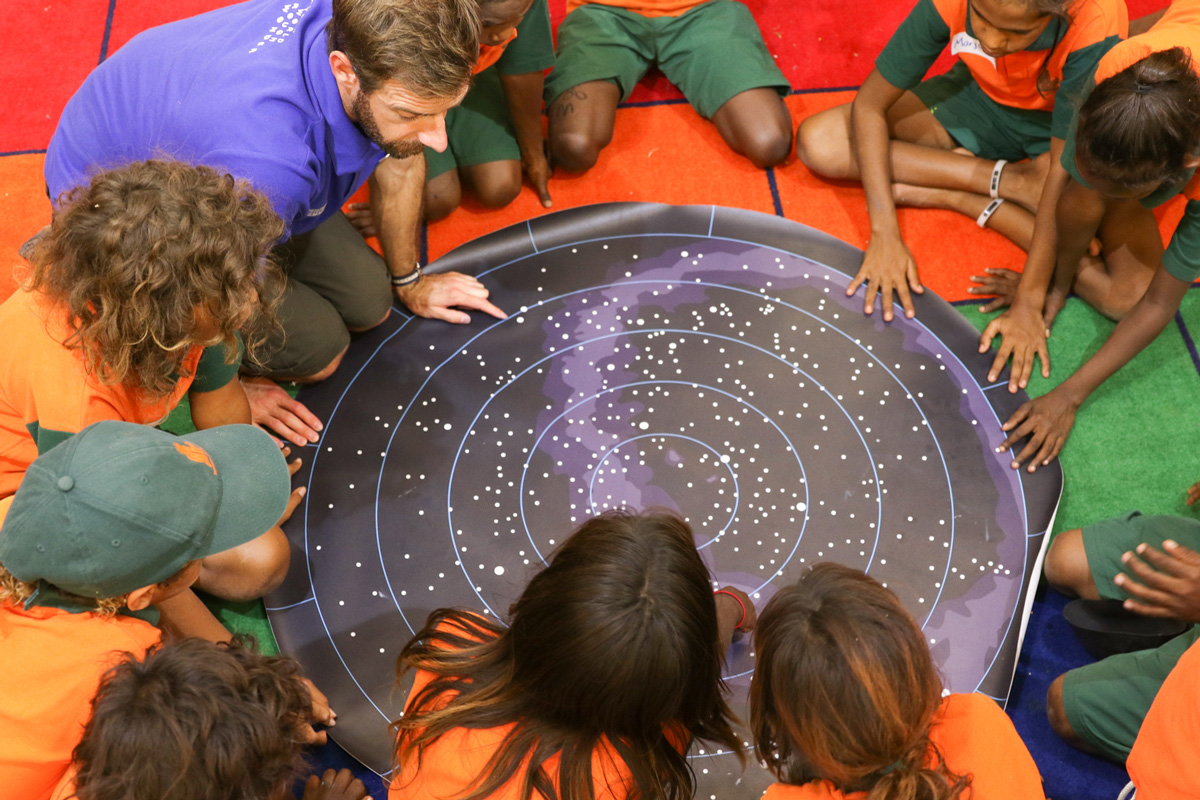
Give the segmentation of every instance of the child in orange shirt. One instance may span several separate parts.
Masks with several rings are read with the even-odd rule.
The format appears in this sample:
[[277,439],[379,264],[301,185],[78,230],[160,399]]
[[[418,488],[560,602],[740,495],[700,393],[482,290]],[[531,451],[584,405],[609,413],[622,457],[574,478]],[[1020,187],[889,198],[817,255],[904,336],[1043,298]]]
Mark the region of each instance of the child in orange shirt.
[[945,693],[921,631],[893,593],[860,571],[830,562],[814,566],[795,584],[781,590],[766,604],[755,635],[757,658],[751,689],[751,724],[756,740],[756,753],[778,779],[766,792],[763,800],[865,800],[869,797],[891,800],[1008,800],[1039,800],[1044,797],[1039,771],[1007,716],[994,701],[984,695]]
[[[310,723],[310,698],[296,663],[287,657],[263,657],[237,643],[215,644],[193,638],[153,648],[144,658],[129,654],[105,676],[92,703],[92,714],[74,754],[71,773],[57,789],[53,800],[126,800],[137,797],[158,800],[279,800],[291,796],[290,789],[305,768],[300,745],[306,741],[325,742],[325,732],[314,735]],[[359,800],[366,795],[364,785],[347,770],[327,770],[322,777],[310,776],[301,800]]]
[[240,547],[280,520],[288,505],[289,469],[270,436],[248,425],[224,426],[179,437],[130,422],[106,421],[94,424],[43,455],[28,469],[0,534],[0,659],[4,676],[0,691],[0,789],[5,797],[39,800],[48,796],[66,770],[100,678],[121,651],[139,656],[160,639],[151,607],[187,598],[192,607],[203,607],[190,590],[206,557]]
[[[948,208],[975,218],[980,228],[989,225],[1028,250],[1033,236],[1034,212],[1055,207],[1058,185],[1045,177],[1064,146],[1075,98],[1082,93],[1099,58],[1128,33],[1128,13],[1122,0],[919,0],[878,58],[852,103],[805,118],[797,133],[797,155],[812,171],[829,178],[862,180],[872,230],[861,269],[847,288],[849,295],[866,283],[864,311],[872,314],[878,293],[886,322],[893,318],[893,294],[898,295],[907,318],[914,315],[911,293],[923,293],[916,263],[901,235],[895,212],[896,205]],[[924,75],[947,46],[959,60],[948,72],[922,81]]]
[[417,670],[398,732],[397,769],[388,795],[391,800],[426,798],[529,800],[533,795],[591,800],[623,800],[627,797],[689,800],[694,782],[683,754],[691,737],[714,741],[727,750],[741,751],[722,692],[722,653],[736,631],[754,627],[754,609],[743,592],[727,588],[715,593],[686,521],[670,513],[636,515],[615,511],[587,521],[561,546],[512,607],[509,627],[473,613],[448,609],[436,610],[399,657],[398,671]]
[[[996,380],[1010,357],[1009,391],[1025,387],[1037,357],[1047,378],[1050,372],[1047,339],[1052,322],[1072,291],[1110,319],[1120,320],[1108,339],[1078,370],[1047,393],[1020,406],[1002,425],[1008,434],[1000,450],[1014,449],[1013,469],[1027,463],[1030,473],[1057,457],[1067,439],[1078,411],[1093,391],[1155,339],[1176,314],[1187,291],[1200,274],[1200,102],[1200,0],[1175,0],[1152,28],[1113,47],[1099,62],[1092,77],[1094,87],[1080,105],[1056,169],[1061,188],[1058,214],[1039,219],[1033,244],[1008,310],[988,324],[979,346],[986,353],[996,336],[1001,339],[988,378]],[[1182,194],[1188,200],[1165,249],[1153,209]],[[1096,237],[1103,245],[1103,258],[1082,264],[1080,258]]]
[[[93,422],[110,419],[157,426],[185,395],[190,401],[192,419],[198,429],[253,420],[238,376],[243,335],[252,357],[274,325],[274,312],[283,288],[283,272],[264,256],[284,229],[268,200],[245,183],[213,169],[166,161],[145,161],[104,172],[60,200],[54,219],[32,252],[32,273],[25,286],[0,305],[0,474],[0,519],[30,464],[43,453]],[[225,599],[246,600],[262,596],[283,580],[290,554],[285,536],[269,527],[234,553],[206,559],[197,586]]]

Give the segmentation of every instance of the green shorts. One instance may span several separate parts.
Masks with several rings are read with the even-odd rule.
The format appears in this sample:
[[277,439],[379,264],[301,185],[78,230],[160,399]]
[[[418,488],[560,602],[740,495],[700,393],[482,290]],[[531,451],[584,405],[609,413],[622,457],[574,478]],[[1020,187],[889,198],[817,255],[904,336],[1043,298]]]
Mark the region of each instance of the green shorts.
[[647,17],[627,10],[598,4],[584,5],[569,13],[558,29],[557,62],[546,83],[547,106],[568,89],[590,81],[607,80],[620,87],[623,102],[650,67],[655,65],[675,84],[702,117],[711,118],[731,97],[751,89],[769,87],[786,96],[791,88],[765,46],[759,28],[748,8],[736,0],[708,0],[679,16]]
[[472,85],[461,105],[451,109],[446,116],[448,147],[441,153],[427,147],[425,151],[427,181],[454,168],[507,160],[520,160],[520,151],[498,70],[493,66],[476,75]]
[[[1165,678],[1188,647],[1200,637],[1200,625],[1193,628],[1155,649],[1117,655],[1066,673],[1063,686],[1063,702],[1068,722],[1077,734],[1109,759],[1124,763],[1136,738],[1142,722]],[[1185,518],[1166,516],[1144,516],[1136,511],[1083,528],[1083,545],[1091,573],[1101,597],[1122,600],[1127,596],[1113,584],[1113,577],[1122,570],[1121,556],[1143,542],[1160,549],[1164,539],[1172,539],[1189,548],[1200,550],[1200,522]]]
[[912,90],[957,143],[981,158],[1016,161],[1046,153],[1050,148],[1052,112],[1012,108],[998,103],[991,99],[971,76],[967,66],[960,61],[946,73],[924,81]]

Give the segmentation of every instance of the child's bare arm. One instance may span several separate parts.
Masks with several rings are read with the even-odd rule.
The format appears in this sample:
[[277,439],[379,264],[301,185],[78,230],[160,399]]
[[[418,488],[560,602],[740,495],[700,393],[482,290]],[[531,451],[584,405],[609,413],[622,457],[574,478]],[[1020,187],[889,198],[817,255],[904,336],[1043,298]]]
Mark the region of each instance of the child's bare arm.
[[893,175],[890,160],[890,135],[886,112],[903,96],[904,90],[891,85],[876,68],[870,74],[856,95],[851,108],[851,142],[866,196],[871,228],[871,238],[864,255],[862,266],[847,288],[847,295],[852,295],[863,282],[867,284],[864,313],[873,313],[876,296],[881,295],[883,320],[890,321],[893,317],[893,293],[898,294],[906,316],[912,318],[914,313],[910,292],[923,293],[916,264],[901,236],[892,194]]
[[736,632],[753,630],[756,624],[757,612],[751,600],[745,592],[730,586],[721,588],[713,597],[717,607],[718,625],[718,640],[723,654],[728,649]]
[[543,207],[550,208],[552,204],[547,185],[551,174],[551,168],[546,157],[545,142],[542,130],[542,115],[544,76],[541,71],[512,75],[503,73],[499,74],[509,112],[513,122],[521,155],[522,168],[535,188]]
[[[1059,199],[1067,182],[1074,183],[1060,162],[1065,140],[1053,138],[1051,142],[1049,171],[1043,189],[1035,222],[1033,238],[1011,307],[988,324],[981,337],[979,351],[984,354],[990,347],[994,338],[999,336],[1001,341],[988,375],[988,381],[996,381],[1007,360],[1013,360],[1008,389],[1013,392],[1026,386],[1036,357],[1041,358],[1043,377],[1049,377],[1050,365],[1046,341],[1049,325],[1044,315],[1046,297],[1055,276],[1060,251],[1056,219]],[[986,306],[981,311],[991,311],[993,306]]]
[[190,588],[159,602],[156,606],[160,613],[159,625],[168,639],[200,638],[213,642],[225,642],[231,639],[232,635],[216,618]]
[[228,424],[252,424],[250,406],[240,380],[235,378],[224,386],[211,391],[190,391],[188,395],[193,423],[198,430],[202,430]]

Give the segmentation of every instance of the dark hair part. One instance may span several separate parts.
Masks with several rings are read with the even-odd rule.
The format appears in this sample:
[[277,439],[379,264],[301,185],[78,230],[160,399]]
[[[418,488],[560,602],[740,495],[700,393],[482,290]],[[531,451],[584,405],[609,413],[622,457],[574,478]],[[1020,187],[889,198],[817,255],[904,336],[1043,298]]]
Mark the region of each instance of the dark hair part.
[[1075,0],[1026,0],[1027,7],[1032,11],[1040,16],[1047,16],[1062,23],[1069,24],[1071,20],[1069,10]]
[[922,634],[893,593],[862,572],[835,563],[821,563],[772,598],[758,619],[756,634],[756,668],[751,687],[751,721],[758,756],[779,780],[794,786],[825,778],[845,793],[865,791],[869,800],[947,800],[958,797],[969,784],[969,777],[952,774],[929,737],[930,724],[941,701],[942,685]]
[[305,767],[298,733],[309,712],[310,699],[293,659],[261,657],[240,643],[216,644],[197,639],[187,639],[153,648],[142,661],[130,653],[106,675],[92,704],[92,715],[73,757],[77,768],[75,797],[81,800],[260,800],[273,797],[299,777]]
[[1078,111],[1076,159],[1087,173],[1120,188],[1132,189],[1178,182],[1186,175],[1185,159],[1200,147],[1200,80],[1193,70],[1192,58],[1184,48],[1176,47],[1151,54],[1098,84]]
[[169,394],[182,375],[184,358],[198,339],[198,310],[224,348],[231,363],[239,353],[236,336],[240,331],[252,359],[277,326],[275,312],[286,280],[280,267],[268,258],[268,251],[283,234],[283,224],[266,198],[247,183],[212,168],[152,159],[96,174],[90,183],[60,195],[51,225],[35,246],[27,289],[43,293],[53,304],[64,308],[71,334],[64,344],[82,351],[87,369],[105,383],[130,386],[157,398]]
[[364,93],[374,92],[386,81],[396,79],[420,98],[453,98],[470,82],[474,66],[479,56],[480,25],[477,0],[333,0],[333,16],[327,28],[328,51],[341,51],[348,57]]
[[[398,678],[410,669],[421,669],[436,676],[411,700],[404,716],[392,726],[398,731],[397,763],[415,758],[418,770],[424,749],[453,728],[490,728],[518,722],[463,800],[487,797],[522,770],[520,796],[528,800],[535,790],[547,799],[595,800],[591,756],[608,743],[633,774],[630,797],[687,800],[693,794],[694,778],[680,749],[690,736],[714,741],[742,756],[723,694],[716,610],[709,575],[696,550],[690,526],[674,513],[609,512],[583,523],[557,551],[546,568],[534,577],[511,610],[509,629],[472,613],[447,609],[437,610],[398,658]],[[559,754],[558,776],[547,774],[546,760]]]

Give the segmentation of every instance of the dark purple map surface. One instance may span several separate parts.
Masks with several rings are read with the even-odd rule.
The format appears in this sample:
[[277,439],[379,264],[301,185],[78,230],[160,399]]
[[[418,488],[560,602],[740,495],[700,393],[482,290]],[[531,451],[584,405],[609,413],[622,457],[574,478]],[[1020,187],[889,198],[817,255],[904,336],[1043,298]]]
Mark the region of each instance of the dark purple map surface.
[[[307,496],[286,529],[296,549],[287,583],[266,602],[281,648],[298,657],[341,715],[333,738],[368,766],[385,776],[391,768],[390,721],[399,716],[408,687],[394,687],[395,655],[433,609],[457,605],[500,617],[558,542],[586,517],[615,506],[670,506],[688,517],[715,583],[738,585],[761,606],[808,565],[828,559],[864,569],[895,591],[922,626],[949,689],[1007,698],[1044,542],[1062,487],[1057,464],[1032,475],[1012,470],[995,448],[1003,439],[999,422],[1025,398],[985,379],[990,358],[976,353],[978,334],[954,309],[930,293],[918,298],[916,319],[886,323],[861,313],[862,298],[843,295],[862,253],[800,224],[751,212],[715,207],[609,204],[549,215],[464,245],[433,266],[477,274],[509,317],[502,322],[477,313],[468,327],[415,319],[397,311],[382,327],[353,344],[336,376],[300,396],[327,423],[321,442],[305,452]],[[694,748],[699,798],[758,797],[771,778],[752,762],[743,774],[735,757]],[[732,648],[727,675],[736,710],[743,711],[754,655],[747,641]]]

